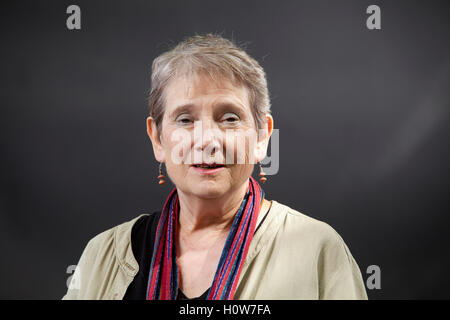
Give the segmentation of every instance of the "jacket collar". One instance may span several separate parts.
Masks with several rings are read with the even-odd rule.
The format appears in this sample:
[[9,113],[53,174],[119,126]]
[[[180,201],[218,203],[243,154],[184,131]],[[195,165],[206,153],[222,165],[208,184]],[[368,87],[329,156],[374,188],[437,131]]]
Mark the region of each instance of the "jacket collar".
[[240,277],[241,279],[250,264],[263,247],[264,247],[271,241],[272,241],[279,229],[286,214],[287,207],[281,204],[274,200],[271,200],[272,204],[265,218],[261,214],[258,218],[257,223],[257,227],[262,220],[263,220],[261,225],[257,231],[254,235],[250,244],[248,253],[243,265]]
[[131,242],[131,238],[132,228],[134,224],[137,220],[143,216],[149,214],[141,214],[135,218],[118,226],[115,231],[114,236],[114,251],[117,259],[122,269],[128,276],[133,277],[136,275],[139,270],[139,265],[135,258],[133,254]]

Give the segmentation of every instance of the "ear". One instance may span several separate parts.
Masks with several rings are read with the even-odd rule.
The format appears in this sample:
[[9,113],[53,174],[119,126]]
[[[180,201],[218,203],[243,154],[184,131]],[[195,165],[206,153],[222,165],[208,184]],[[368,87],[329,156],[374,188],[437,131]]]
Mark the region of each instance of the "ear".
[[254,151],[254,158],[256,162],[256,163],[261,161],[266,157],[267,153],[268,143],[273,131],[273,118],[270,114],[266,114],[266,121],[265,126],[261,129],[260,130],[260,135]]
[[157,128],[155,120],[151,117],[150,116],[146,119],[147,129],[147,133],[152,143],[154,153],[155,157],[158,162],[165,162],[165,152],[161,142],[160,136],[158,136]]

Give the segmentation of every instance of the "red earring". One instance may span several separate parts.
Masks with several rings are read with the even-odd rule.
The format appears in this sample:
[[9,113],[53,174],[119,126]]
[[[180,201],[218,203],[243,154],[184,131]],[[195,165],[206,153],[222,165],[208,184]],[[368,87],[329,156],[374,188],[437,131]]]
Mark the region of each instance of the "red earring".
[[165,177],[162,172],[162,163],[160,163],[159,166],[159,175],[158,177],[159,181],[159,185],[161,185],[165,184],[165,180],[164,179]]
[[263,183],[267,181],[267,178],[265,177],[266,173],[264,172],[263,171],[261,164],[262,163],[259,163],[260,171],[259,175],[260,179],[260,182]]

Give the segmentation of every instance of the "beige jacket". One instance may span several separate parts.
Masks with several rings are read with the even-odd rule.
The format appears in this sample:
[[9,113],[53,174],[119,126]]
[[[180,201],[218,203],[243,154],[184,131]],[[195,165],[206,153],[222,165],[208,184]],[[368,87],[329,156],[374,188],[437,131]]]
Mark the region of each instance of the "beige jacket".
[[[272,206],[266,218],[258,216],[258,224],[262,223],[252,240],[238,283],[235,299],[367,299],[364,282],[357,264],[343,240],[335,230],[327,224],[307,216],[287,206],[272,200]],[[82,254],[68,290],[62,299],[122,299],[139,268],[138,264],[133,255],[131,244],[131,229],[141,215],[131,220],[101,233],[89,241]]]

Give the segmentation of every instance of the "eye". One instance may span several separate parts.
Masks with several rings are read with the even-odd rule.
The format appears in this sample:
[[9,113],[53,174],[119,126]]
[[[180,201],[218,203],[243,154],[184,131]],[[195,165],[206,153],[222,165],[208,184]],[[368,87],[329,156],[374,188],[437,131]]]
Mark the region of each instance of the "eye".
[[226,113],[223,117],[222,119],[226,122],[229,123],[235,123],[239,121],[240,120],[239,116],[238,116],[234,113]]
[[176,120],[176,122],[182,124],[180,125],[185,125],[190,123],[193,121],[186,115],[183,115],[179,116]]

